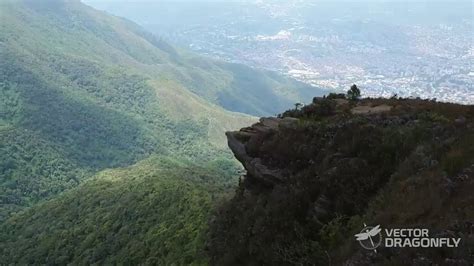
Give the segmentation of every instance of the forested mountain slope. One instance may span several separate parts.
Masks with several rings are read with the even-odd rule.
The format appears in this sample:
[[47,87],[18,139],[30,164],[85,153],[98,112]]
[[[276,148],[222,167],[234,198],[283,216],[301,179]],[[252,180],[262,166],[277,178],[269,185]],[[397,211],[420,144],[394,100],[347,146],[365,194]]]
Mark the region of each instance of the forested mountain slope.
[[154,156],[133,166],[103,171],[88,181],[51,200],[38,205],[9,219],[0,226],[0,244],[2,263],[25,264],[49,264],[62,265],[67,263],[84,264],[124,264],[175,265],[206,264],[207,260],[204,249],[209,214],[214,207],[215,198],[222,190],[222,185],[216,185],[216,175],[225,180],[233,180],[225,171],[216,170],[189,162],[183,163],[181,157],[179,160]]
[[104,14],[75,1],[1,1],[0,47],[0,145],[1,205],[0,220],[18,209],[77,185],[80,180],[98,170],[132,164],[152,154],[169,154],[186,156],[207,161],[221,158],[224,153],[224,131],[250,121],[252,117],[229,112],[201,98],[190,90],[184,79],[178,79],[177,74],[188,75],[187,69],[191,69],[171,46],[142,31],[139,27],[130,22]]
[[[234,70],[241,67],[211,61],[178,51],[130,22],[95,10],[77,1],[56,0],[36,1],[0,1],[0,221],[2,229],[0,236],[2,261],[15,264],[19,263],[112,262],[143,262],[149,258],[165,264],[173,263],[183,253],[180,263],[205,262],[202,251],[207,218],[214,198],[228,192],[229,185],[235,182],[235,173],[238,168],[225,146],[225,130],[238,128],[255,120],[252,116],[229,111],[220,106],[215,92],[229,91],[245,98],[245,91],[253,92]],[[270,83],[262,82],[263,89],[274,96],[269,87],[277,84],[294,84],[286,79],[271,79]],[[263,73],[244,68],[249,79],[267,79]],[[146,236],[151,239],[144,242],[152,254],[139,245],[139,250],[129,248]],[[249,113],[261,111],[249,107]]]

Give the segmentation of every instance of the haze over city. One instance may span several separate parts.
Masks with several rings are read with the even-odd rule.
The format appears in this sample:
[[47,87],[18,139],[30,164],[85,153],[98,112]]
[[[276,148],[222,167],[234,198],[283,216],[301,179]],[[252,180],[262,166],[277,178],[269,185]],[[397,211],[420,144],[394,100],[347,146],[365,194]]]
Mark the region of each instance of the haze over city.
[[474,57],[473,7],[471,1],[230,1],[123,1],[115,2],[90,0],[84,2],[114,14],[126,17],[142,25],[155,34],[176,45],[216,58],[276,71],[329,91],[345,91],[353,82],[364,88],[363,95],[390,97],[394,95],[408,97],[435,98],[440,101],[450,101],[462,103],[474,103],[474,71],[472,64]]

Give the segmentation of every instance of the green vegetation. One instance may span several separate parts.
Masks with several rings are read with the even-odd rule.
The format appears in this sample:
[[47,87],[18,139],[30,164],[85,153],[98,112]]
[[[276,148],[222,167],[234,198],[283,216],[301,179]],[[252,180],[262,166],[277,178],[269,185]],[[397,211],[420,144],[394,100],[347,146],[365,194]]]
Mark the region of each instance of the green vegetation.
[[[50,0],[41,2],[8,0],[0,2],[2,13],[0,30],[0,119],[2,163],[0,167],[0,182],[2,186],[0,221],[11,213],[76,185],[85,177],[103,169],[129,165],[155,154],[181,155],[203,161],[230,159],[225,150],[225,130],[238,128],[252,122],[251,117],[228,112],[213,104],[220,104],[227,109],[256,114],[272,113],[300,97],[314,90],[299,83],[268,73],[233,64],[212,61],[186,52],[179,52],[166,43],[143,30],[132,22],[104,14],[75,1]],[[262,97],[275,99],[269,106],[258,106]],[[246,101],[240,96],[246,92],[252,100]]]
[[216,184],[215,176],[220,176],[223,180],[232,178],[223,172],[203,167],[189,162],[185,163],[166,158],[157,158],[153,157],[130,167],[104,171],[77,187],[49,201],[17,214],[0,226],[0,248],[2,252],[2,262],[8,264],[63,264],[67,263],[80,264],[138,264],[173,265],[206,264],[207,260],[203,248],[206,235],[209,213],[213,208],[214,197],[223,191],[222,186]]
[[[280,105],[258,108],[255,101],[250,104],[235,96],[247,91],[256,97],[274,97],[284,104],[305,88],[299,83],[271,74],[236,65],[217,62],[177,50],[128,21],[102,13],[84,5],[79,1],[25,1],[8,0],[0,2],[1,18],[0,33],[0,256],[6,264],[89,264],[96,263],[131,264],[146,263],[163,265],[176,264],[207,264],[207,258],[203,253],[207,222],[215,200],[225,194],[236,181],[235,174],[239,168],[225,146],[225,131],[239,128],[254,121],[253,117],[224,110],[241,110],[253,114],[271,112]],[[258,81],[253,90],[246,87]]]
[[0,221],[3,221],[11,213],[19,211],[22,207],[27,206],[65,190],[77,186],[80,181],[90,174],[90,170],[81,167],[71,160],[60,150],[54,145],[46,141],[39,138],[28,131],[19,129],[8,129],[4,130],[0,130],[0,175],[1,179],[0,194]]
[[[191,158],[197,162],[226,161],[228,165],[231,159],[225,148],[224,130],[241,127],[252,121],[252,117],[232,113],[209,103],[192,93],[192,87],[186,87],[187,79],[177,79],[177,74],[188,75],[187,69],[212,76],[214,69],[192,67],[170,46],[145,32],[131,22],[96,11],[76,1],[51,0],[46,2],[28,1],[4,1],[0,2],[2,13],[0,28],[0,152],[0,183],[2,192],[0,202],[0,222],[12,213],[71,188],[100,170],[133,164],[154,154],[164,154]],[[226,82],[224,75],[221,80],[214,78],[215,82]]]

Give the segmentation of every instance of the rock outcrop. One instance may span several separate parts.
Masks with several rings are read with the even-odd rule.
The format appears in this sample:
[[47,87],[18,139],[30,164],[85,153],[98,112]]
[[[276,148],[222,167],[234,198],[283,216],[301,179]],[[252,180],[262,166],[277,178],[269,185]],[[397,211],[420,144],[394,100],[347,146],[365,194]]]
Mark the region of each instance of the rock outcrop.
[[279,130],[281,126],[288,126],[297,122],[299,119],[291,118],[273,118],[261,118],[259,122],[249,127],[241,129],[240,131],[226,132],[229,147],[235,156],[237,160],[239,160],[247,171],[247,178],[250,178],[270,186],[279,183],[284,182],[285,178],[283,172],[279,169],[269,167],[263,164],[261,158],[255,157],[249,154],[251,150],[255,150],[257,146],[262,144],[262,141],[270,135],[275,133]]

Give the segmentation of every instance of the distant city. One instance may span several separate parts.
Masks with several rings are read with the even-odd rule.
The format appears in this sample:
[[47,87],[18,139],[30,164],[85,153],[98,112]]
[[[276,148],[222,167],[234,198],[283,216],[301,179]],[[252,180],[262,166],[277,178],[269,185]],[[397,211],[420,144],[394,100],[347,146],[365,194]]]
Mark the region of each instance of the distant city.
[[[424,3],[409,9],[402,9],[395,5],[373,5],[369,10],[361,4],[348,5],[346,9],[334,9],[331,5],[308,1],[287,1],[283,3],[272,1],[258,1],[232,4],[210,3],[201,4],[203,15],[192,13],[191,3],[183,3],[179,6],[162,3],[148,16],[140,11],[140,17],[134,18],[133,13],[120,14],[129,17],[170,42],[206,55],[228,61],[276,71],[317,87],[331,91],[346,91],[352,83],[361,87],[364,97],[390,97],[395,95],[403,97],[416,97],[468,104],[474,104],[474,61],[472,4],[451,4],[447,13],[442,11],[445,6]],[[182,24],[163,16],[163,10],[184,18]]]

